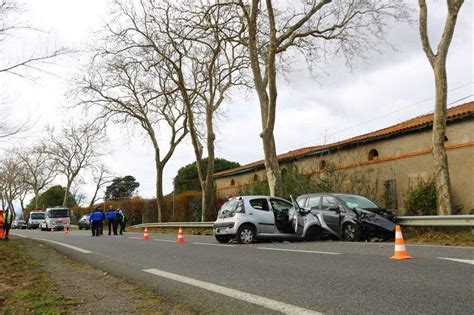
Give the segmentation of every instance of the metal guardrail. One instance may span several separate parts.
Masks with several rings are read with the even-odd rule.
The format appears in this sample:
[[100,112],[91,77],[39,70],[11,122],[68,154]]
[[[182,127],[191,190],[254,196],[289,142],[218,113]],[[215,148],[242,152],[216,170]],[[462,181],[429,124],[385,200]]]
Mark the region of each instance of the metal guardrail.
[[[455,226],[474,227],[474,215],[440,215],[438,216],[399,216],[396,223],[405,226],[447,226],[445,227]],[[151,227],[162,228],[166,227],[171,228],[176,228],[180,227],[187,228],[197,227],[204,228],[212,228],[214,221],[209,221],[207,222],[174,222],[154,223],[150,223],[135,225],[132,227],[137,228]]]
[[440,215],[438,216],[401,216],[397,218],[397,223],[404,226],[445,226],[449,227],[454,226],[474,227],[474,215]]

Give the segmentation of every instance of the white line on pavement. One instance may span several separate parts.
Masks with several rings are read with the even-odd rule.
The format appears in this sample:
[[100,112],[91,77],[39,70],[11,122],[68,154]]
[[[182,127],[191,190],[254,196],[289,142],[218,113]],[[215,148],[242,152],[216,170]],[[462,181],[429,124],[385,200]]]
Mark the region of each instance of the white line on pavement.
[[460,262],[474,265],[474,260],[460,259],[449,258],[443,257],[436,257],[440,259],[455,261],[458,262]]
[[172,240],[157,239],[153,239],[153,241],[163,242],[167,242],[176,243],[176,241]]
[[24,238],[28,238],[30,237],[19,234],[13,233],[9,233],[12,235],[18,236]]
[[141,240],[144,238],[136,237],[126,237],[129,239]]
[[218,244],[208,243],[192,242],[192,244],[203,245],[212,246],[216,246],[231,247],[235,247],[234,245],[226,244]]
[[88,253],[92,253],[92,251],[87,250],[79,248],[74,246],[59,242],[51,240],[38,238],[34,238],[32,239],[43,241],[52,243],[69,248],[77,251],[83,253],[87,254]]
[[286,314],[323,314],[311,310],[288,304],[267,298],[244,292],[218,285],[171,273],[156,269],[146,269],[142,271],[162,277],[197,287],[213,292],[254,304]]
[[293,250],[289,249],[271,248],[261,247],[257,247],[257,249],[267,250],[280,251],[297,252],[310,253],[321,254],[334,255],[338,255],[342,253],[332,252],[313,251],[305,250]]

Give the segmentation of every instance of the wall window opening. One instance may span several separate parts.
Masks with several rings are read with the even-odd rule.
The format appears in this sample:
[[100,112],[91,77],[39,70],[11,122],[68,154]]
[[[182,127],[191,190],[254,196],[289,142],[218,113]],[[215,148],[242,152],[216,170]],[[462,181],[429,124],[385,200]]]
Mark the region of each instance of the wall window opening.
[[378,159],[379,155],[378,151],[375,149],[373,149],[369,151],[368,159],[369,161]]

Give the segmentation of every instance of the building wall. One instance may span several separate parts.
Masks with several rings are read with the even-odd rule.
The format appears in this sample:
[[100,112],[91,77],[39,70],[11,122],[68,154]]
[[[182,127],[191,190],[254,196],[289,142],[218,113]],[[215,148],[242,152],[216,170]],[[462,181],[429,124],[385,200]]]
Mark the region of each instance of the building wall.
[[[389,188],[391,193],[397,199],[389,204],[395,206],[398,213],[403,214],[403,204],[408,187],[416,184],[419,179],[427,180],[434,172],[434,166],[430,148],[431,144],[431,128],[419,132],[402,135],[390,139],[380,140],[350,148],[340,150],[326,155],[310,157],[286,163],[282,163],[281,168],[295,167],[301,173],[311,175],[311,182],[315,183],[330,176],[338,192],[353,192],[368,195],[384,205],[384,191]],[[456,206],[462,206],[462,213],[469,213],[474,207],[474,119],[449,124],[447,130],[447,141],[446,141],[454,201]],[[265,170],[250,172],[216,179],[217,195],[222,198],[238,195],[249,185],[265,180]],[[373,149],[377,150],[379,156],[369,161],[369,152]],[[335,167],[335,172],[328,173],[329,166]],[[327,169],[321,169],[324,163]]]

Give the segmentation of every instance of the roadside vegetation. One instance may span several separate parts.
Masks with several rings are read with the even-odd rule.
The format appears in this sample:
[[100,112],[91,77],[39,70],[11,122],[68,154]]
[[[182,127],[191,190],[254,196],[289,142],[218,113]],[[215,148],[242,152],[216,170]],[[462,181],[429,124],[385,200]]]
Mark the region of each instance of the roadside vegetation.
[[0,284],[0,310],[4,314],[17,314],[29,312],[43,314],[53,314],[66,313],[69,306],[74,305],[76,301],[69,299],[64,299],[54,286],[53,282],[47,274],[43,272],[42,266],[40,262],[33,259],[26,254],[25,248],[23,243],[19,241],[10,241],[8,242],[0,241],[0,251],[2,254],[2,268],[0,268],[0,277],[2,281]]

